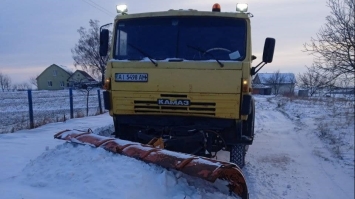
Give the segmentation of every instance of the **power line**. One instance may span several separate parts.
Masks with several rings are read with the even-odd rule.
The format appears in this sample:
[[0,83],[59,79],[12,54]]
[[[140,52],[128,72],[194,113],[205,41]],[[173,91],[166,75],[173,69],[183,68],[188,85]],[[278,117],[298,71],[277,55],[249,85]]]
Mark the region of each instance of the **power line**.
[[112,16],[112,13],[108,12],[107,10],[102,8],[101,6],[97,6],[97,4],[91,4],[94,2],[91,2],[91,3],[86,0],[81,0],[83,1],[89,5],[93,7],[106,14],[110,16]]
[[101,6],[90,0],[81,0],[84,2],[93,7],[106,14],[110,16],[115,16],[115,15],[106,9]]
[[106,9],[98,4],[91,0],[87,0],[89,1],[101,8],[111,14],[114,14],[112,12]]

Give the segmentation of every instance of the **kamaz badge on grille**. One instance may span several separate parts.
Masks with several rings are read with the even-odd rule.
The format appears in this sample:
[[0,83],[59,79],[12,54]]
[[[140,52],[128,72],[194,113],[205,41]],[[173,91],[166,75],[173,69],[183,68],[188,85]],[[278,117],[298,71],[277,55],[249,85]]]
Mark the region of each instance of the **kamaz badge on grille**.
[[158,99],[157,101],[158,105],[163,105],[178,106],[190,106],[190,100],[180,99],[175,100],[165,99]]

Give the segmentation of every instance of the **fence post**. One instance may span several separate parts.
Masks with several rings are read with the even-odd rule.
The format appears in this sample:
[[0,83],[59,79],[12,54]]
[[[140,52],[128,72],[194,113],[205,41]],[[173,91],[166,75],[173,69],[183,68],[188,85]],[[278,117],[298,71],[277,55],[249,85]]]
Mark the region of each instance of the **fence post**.
[[100,114],[102,114],[103,113],[102,108],[101,100],[100,89],[97,90],[98,95],[98,99],[99,103]]
[[73,119],[73,97],[72,88],[69,88],[69,92],[70,102],[70,118]]
[[30,129],[33,129],[34,128],[34,124],[33,111],[32,97],[32,93],[30,89],[28,91],[28,95],[29,109],[30,125]]

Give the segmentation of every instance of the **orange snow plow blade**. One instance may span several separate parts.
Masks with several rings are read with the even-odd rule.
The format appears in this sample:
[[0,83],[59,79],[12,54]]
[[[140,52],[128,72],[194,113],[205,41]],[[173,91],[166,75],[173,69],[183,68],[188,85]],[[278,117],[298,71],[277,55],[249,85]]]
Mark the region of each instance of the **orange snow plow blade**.
[[65,140],[75,143],[86,144],[97,147],[101,147],[108,151],[120,154],[138,159],[148,163],[152,163],[163,167],[177,170],[191,176],[198,177],[213,183],[218,179],[229,182],[229,190],[244,199],[248,199],[248,191],[245,179],[239,167],[234,164],[210,159],[187,154],[170,151],[163,149],[153,148],[152,146],[128,141],[101,136],[88,132],[76,130],[66,130],[55,134],[53,138]]

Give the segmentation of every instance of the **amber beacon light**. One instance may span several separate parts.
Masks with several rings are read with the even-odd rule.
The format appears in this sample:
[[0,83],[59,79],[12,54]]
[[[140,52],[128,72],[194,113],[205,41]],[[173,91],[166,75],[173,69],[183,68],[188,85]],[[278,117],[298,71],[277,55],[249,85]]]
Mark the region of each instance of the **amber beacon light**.
[[215,3],[212,8],[212,11],[215,12],[220,12],[221,10],[220,4],[216,3]]

